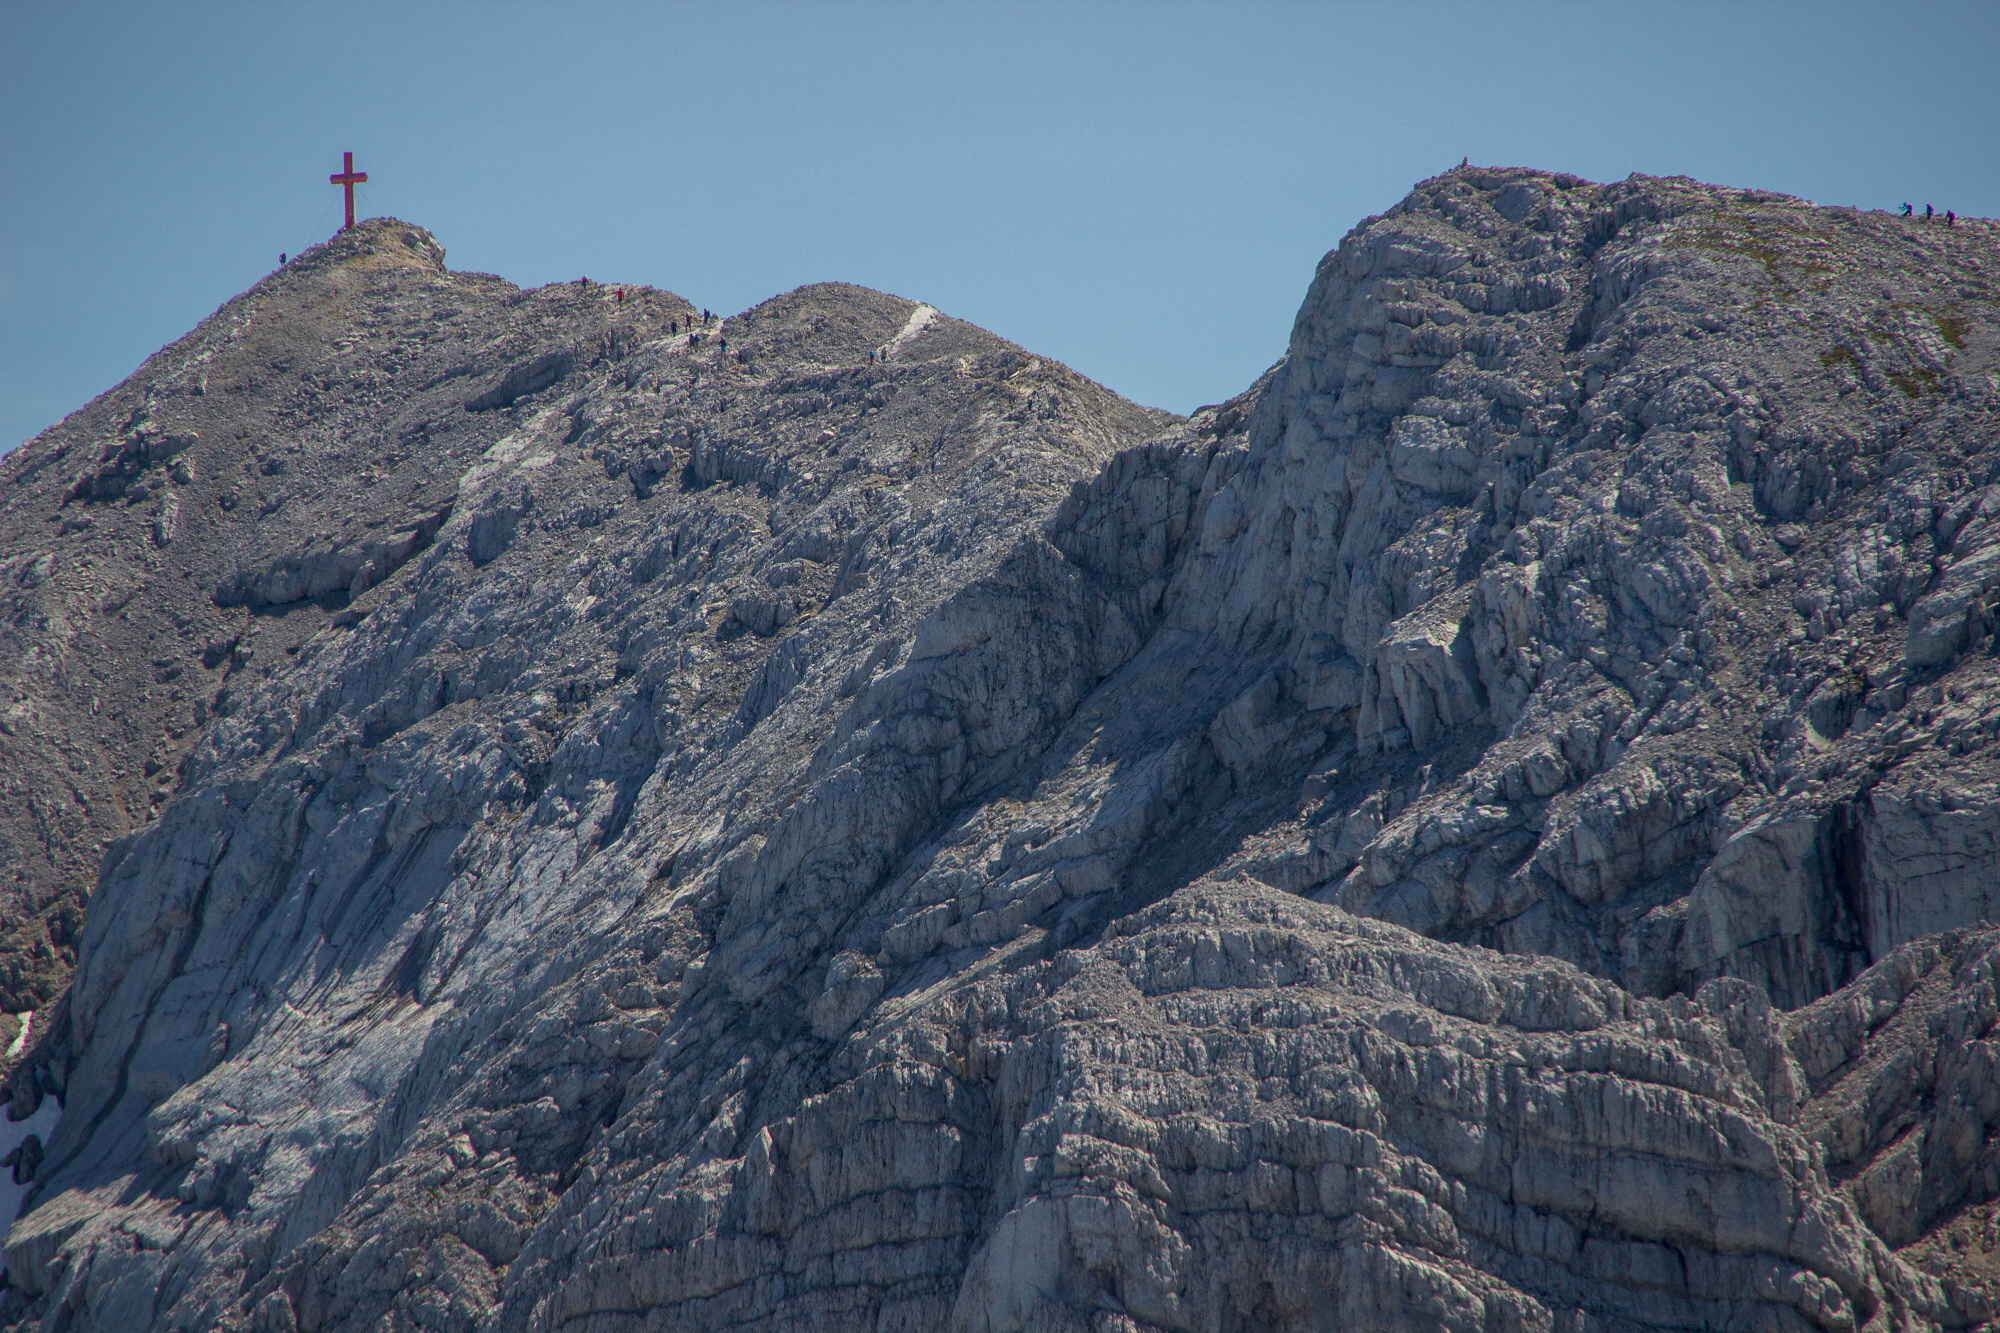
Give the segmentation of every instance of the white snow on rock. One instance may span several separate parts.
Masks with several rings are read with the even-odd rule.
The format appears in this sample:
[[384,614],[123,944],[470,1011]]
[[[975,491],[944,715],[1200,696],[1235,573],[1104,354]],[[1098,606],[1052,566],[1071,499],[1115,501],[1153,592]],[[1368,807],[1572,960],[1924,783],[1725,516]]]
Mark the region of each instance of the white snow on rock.
[[936,308],[927,304],[919,304],[911,313],[903,327],[881,350],[881,358],[885,361],[892,358],[907,344],[916,338],[935,318],[939,313]]
[[2,1058],[9,1060],[15,1059],[25,1050],[27,1041],[31,1031],[35,1011],[27,1010],[19,1014],[21,1025],[11,1042],[6,1049]]

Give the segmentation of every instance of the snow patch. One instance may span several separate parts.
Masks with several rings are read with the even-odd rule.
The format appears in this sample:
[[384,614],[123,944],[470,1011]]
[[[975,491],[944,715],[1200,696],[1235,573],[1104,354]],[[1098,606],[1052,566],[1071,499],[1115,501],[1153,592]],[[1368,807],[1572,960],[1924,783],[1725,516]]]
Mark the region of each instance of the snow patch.
[[557,411],[551,406],[537,411],[526,424],[501,439],[487,449],[480,459],[461,475],[458,491],[461,498],[468,496],[490,479],[505,471],[525,454],[538,439]]
[[881,359],[886,361],[896,354],[900,349],[919,335],[940,312],[929,304],[919,304],[911,313],[902,328],[888,343],[884,344],[880,352]]

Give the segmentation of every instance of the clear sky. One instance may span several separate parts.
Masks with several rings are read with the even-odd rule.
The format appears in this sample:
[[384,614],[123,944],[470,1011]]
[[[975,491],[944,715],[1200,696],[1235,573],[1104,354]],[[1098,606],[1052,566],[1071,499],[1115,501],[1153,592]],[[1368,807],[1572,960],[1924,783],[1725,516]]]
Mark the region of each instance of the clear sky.
[[1830,203],[2000,213],[2000,3],[1683,3],[1219,4],[812,4],[160,3],[0,0],[0,452],[73,411],[262,274],[340,225],[339,152],[355,152],[363,216],[391,214],[432,229],[455,267],[496,272],[525,286],[576,277],[651,283],[728,314],[812,280],[843,279],[922,299],[1062,361],[1141,402],[1181,411],[1237,393],[1280,354],[1317,259],[1357,222],[1458,161],[1548,167],[1607,181],[1640,171],[1775,189]]

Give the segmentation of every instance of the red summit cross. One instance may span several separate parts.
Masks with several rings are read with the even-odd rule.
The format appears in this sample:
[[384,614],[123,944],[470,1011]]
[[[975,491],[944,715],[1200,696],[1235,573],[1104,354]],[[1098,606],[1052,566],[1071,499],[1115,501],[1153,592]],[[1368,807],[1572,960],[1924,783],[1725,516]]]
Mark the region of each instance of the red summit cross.
[[352,152],[343,152],[343,172],[329,176],[330,183],[344,186],[345,196],[345,222],[342,230],[351,229],[355,226],[354,207],[354,185],[368,181],[366,172],[356,173],[353,169]]

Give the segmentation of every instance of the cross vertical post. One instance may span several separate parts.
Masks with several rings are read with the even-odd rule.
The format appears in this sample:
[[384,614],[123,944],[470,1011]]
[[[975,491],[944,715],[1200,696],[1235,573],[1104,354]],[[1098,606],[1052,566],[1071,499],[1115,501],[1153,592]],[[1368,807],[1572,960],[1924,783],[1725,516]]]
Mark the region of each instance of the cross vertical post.
[[368,178],[366,172],[356,173],[353,168],[353,152],[343,152],[343,172],[329,176],[330,183],[344,186],[345,196],[345,222],[342,230],[352,229],[355,225],[354,206],[354,184],[367,182]]

